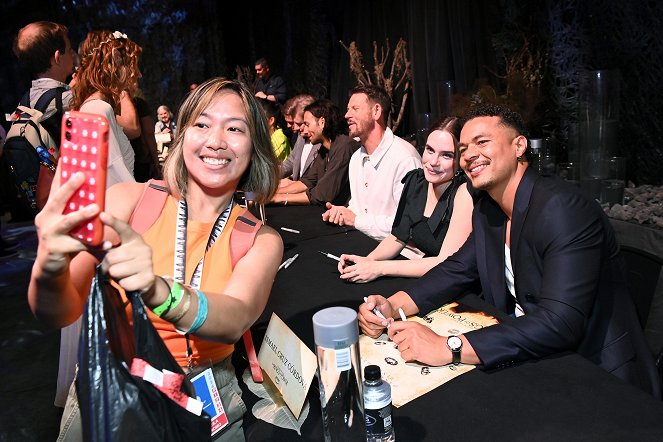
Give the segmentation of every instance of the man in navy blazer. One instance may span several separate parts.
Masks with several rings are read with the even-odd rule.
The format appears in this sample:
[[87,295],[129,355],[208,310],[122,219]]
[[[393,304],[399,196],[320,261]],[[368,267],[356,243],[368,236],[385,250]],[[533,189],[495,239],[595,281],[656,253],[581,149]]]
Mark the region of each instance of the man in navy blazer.
[[[539,358],[562,351],[573,350],[618,377],[660,398],[661,388],[651,352],[646,343],[625,283],[623,264],[612,228],[600,205],[585,196],[574,186],[554,177],[540,177],[524,160],[527,143],[525,127],[519,115],[501,106],[483,105],[467,114],[460,138],[460,162],[473,187],[486,193],[476,204],[473,213],[473,233],[459,251],[422,277],[413,287],[395,294],[388,299],[378,295],[371,296],[359,309],[359,323],[365,334],[375,337],[380,335],[388,322],[392,323],[388,331],[390,338],[397,344],[403,358],[433,365],[463,362],[480,365],[487,369],[508,367],[519,361]],[[414,322],[392,322],[401,306],[407,314],[430,311],[450,301],[470,288],[477,279],[481,282],[484,299],[516,319],[454,337],[440,336],[428,328]],[[381,319],[370,311],[376,306],[387,319]]]

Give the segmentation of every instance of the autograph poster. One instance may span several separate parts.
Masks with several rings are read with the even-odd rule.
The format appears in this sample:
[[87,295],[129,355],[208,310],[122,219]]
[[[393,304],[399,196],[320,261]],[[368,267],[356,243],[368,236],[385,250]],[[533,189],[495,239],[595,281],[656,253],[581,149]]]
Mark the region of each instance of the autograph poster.
[[[392,402],[395,407],[399,407],[447,382],[452,379],[475,368],[473,365],[460,364],[456,366],[452,365],[433,367],[414,362],[406,362],[401,358],[400,353],[393,342],[389,340],[386,333],[375,340],[362,334],[359,339],[362,367],[372,364],[379,365],[382,372],[382,377],[392,386]],[[407,321],[415,321],[427,326],[440,335],[455,335],[489,326],[498,323],[495,318],[482,312],[471,310],[454,302],[433,311],[423,317],[410,316]]]

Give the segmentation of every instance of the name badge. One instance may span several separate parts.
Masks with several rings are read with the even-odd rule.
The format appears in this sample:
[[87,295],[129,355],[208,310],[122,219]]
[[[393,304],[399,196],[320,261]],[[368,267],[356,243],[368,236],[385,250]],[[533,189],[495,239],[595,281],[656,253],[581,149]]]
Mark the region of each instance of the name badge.
[[213,436],[229,424],[228,419],[224,409],[218,389],[211,368],[208,368],[191,379],[193,385],[198,399],[204,404],[202,408],[211,418],[211,433]]

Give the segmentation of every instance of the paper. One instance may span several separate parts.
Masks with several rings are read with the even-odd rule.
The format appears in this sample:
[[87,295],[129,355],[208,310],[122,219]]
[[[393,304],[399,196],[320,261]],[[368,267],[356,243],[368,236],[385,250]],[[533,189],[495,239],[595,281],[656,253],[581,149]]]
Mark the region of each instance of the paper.
[[[399,407],[447,382],[452,379],[475,368],[474,365],[449,365],[438,367],[432,367],[414,362],[406,362],[401,358],[400,353],[393,342],[389,340],[388,335],[384,334],[377,339],[373,339],[364,335],[360,336],[359,340],[362,368],[372,364],[380,366],[382,373],[382,377],[392,386],[392,402],[395,407]],[[446,336],[460,334],[499,323],[495,318],[482,312],[461,310],[457,303],[451,303],[431,312],[422,318],[414,316],[407,319],[426,325],[438,334]]]
[[317,368],[317,359],[315,355],[290,329],[276,314],[272,314],[258,357],[259,362],[261,367],[271,380],[296,418],[299,416],[312,380]]
[[295,417],[285,403],[282,397],[268,377],[261,383],[254,383],[250,370],[246,369],[243,374],[243,380],[251,392],[261,399],[254,404],[252,411],[255,417],[269,423],[282,428],[294,430],[301,436],[301,428],[308,415],[310,407],[307,400],[298,418]]

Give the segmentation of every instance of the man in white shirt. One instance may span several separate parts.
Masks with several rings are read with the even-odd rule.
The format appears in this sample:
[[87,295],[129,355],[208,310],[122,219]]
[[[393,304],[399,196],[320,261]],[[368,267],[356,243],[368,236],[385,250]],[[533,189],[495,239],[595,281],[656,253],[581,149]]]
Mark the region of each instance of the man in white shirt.
[[377,240],[381,240],[390,234],[396,212],[403,188],[402,178],[411,170],[422,167],[421,157],[411,144],[393,134],[387,126],[387,121],[391,106],[391,100],[382,88],[373,85],[358,86],[352,90],[345,117],[348,123],[350,136],[359,139],[362,145],[352,156],[349,167],[349,175],[351,198],[347,207],[326,204],[328,210],[321,216],[324,221],[340,225],[352,226]]

